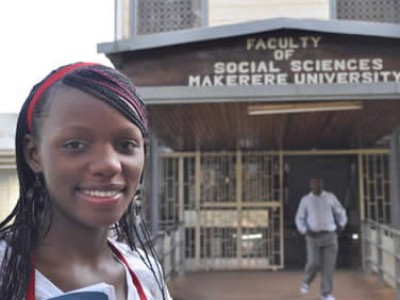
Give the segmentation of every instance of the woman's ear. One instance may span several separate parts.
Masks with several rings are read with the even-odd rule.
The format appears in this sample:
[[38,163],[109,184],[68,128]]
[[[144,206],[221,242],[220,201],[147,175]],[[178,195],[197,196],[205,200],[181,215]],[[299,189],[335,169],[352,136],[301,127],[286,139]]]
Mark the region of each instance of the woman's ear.
[[25,159],[27,163],[30,167],[34,173],[41,173],[42,169],[41,170],[41,165],[38,146],[36,140],[29,134],[25,136],[24,141],[24,153]]

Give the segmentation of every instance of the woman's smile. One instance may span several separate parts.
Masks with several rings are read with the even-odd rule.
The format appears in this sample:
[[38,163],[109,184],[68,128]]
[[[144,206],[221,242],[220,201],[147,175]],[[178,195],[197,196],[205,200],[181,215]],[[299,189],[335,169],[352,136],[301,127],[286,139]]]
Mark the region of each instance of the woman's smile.
[[118,203],[124,196],[124,189],[110,188],[78,188],[77,191],[79,195],[83,196],[82,198],[90,204],[103,206],[107,205],[114,205]]

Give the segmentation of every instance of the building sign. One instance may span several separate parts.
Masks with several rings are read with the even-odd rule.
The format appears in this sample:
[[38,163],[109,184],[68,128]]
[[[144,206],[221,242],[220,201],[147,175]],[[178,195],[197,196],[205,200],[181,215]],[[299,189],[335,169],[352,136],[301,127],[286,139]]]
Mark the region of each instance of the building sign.
[[128,68],[134,70],[133,75],[139,85],[226,86],[246,85],[257,86],[263,85],[312,84],[339,84],[400,82],[400,60],[397,55],[400,51],[400,41],[395,39],[333,34],[325,34],[286,30],[248,36],[232,38],[193,44],[182,45],[177,49],[159,49],[145,59],[134,61],[134,65]]
[[296,58],[296,52],[304,51],[317,52],[323,39],[321,35],[308,35],[296,37],[285,36],[266,38],[247,38],[243,46],[244,51],[255,52],[265,52],[265,59],[260,60],[222,61],[213,62],[211,73],[206,75],[190,74],[188,78],[188,86],[231,85],[282,85],[290,83],[299,84],[352,83],[366,83],[379,82],[400,81],[400,71],[390,70],[384,70],[384,62],[381,56],[363,57],[331,58],[312,58],[306,59]]

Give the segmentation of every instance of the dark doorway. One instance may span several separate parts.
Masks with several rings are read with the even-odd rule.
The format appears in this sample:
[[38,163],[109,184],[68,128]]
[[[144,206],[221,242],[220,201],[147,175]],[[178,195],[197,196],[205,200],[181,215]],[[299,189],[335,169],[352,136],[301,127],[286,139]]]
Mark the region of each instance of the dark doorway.
[[360,227],[359,216],[358,187],[356,156],[302,156],[300,157],[288,157],[285,161],[285,171],[286,175],[284,207],[284,225],[285,247],[285,267],[288,269],[303,269],[306,257],[304,237],[298,233],[295,224],[295,216],[299,202],[302,196],[309,193],[309,181],[311,177],[317,176],[323,178],[324,182],[324,189],[334,193],[338,198],[345,208],[349,219],[348,224],[343,232],[339,234],[339,245],[338,268],[350,268],[354,269],[359,267],[360,248],[358,239]]

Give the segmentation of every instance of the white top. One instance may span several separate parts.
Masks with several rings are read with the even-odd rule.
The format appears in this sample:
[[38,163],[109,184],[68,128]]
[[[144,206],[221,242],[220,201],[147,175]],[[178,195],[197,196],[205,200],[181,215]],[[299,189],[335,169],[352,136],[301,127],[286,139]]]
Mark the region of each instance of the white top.
[[322,193],[318,196],[312,193],[310,193],[302,197],[296,215],[295,220],[298,231],[303,234],[308,230],[316,232],[321,231],[335,231],[337,228],[337,224],[343,228],[347,223],[347,216],[345,210],[337,198],[334,194],[323,190]]
[[[126,245],[113,240],[109,240],[120,252],[127,262],[137,277],[142,286],[148,300],[158,300],[162,299],[162,295],[152,272],[144,263],[140,257],[137,251],[133,251]],[[49,298],[62,295],[64,292],[51,282],[48,278],[43,275],[40,271],[36,270],[35,273],[35,294],[37,300],[45,300]],[[102,282],[79,290],[84,290],[101,291],[107,294],[110,300],[116,299],[114,287],[106,283]],[[123,264],[125,271],[125,276],[128,289],[127,288],[128,294],[127,300],[141,300],[133,282],[130,274],[126,266]],[[3,258],[6,244],[4,241],[0,241],[0,257]],[[167,299],[172,300],[166,287]],[[151,258],[153,267],[156,268],[155,260]],[[160,282],[165,282],[162,278]],[[144,253],[141,254],[145,257]],[[155,270],[155,271],[157,275],[157,270]]]

